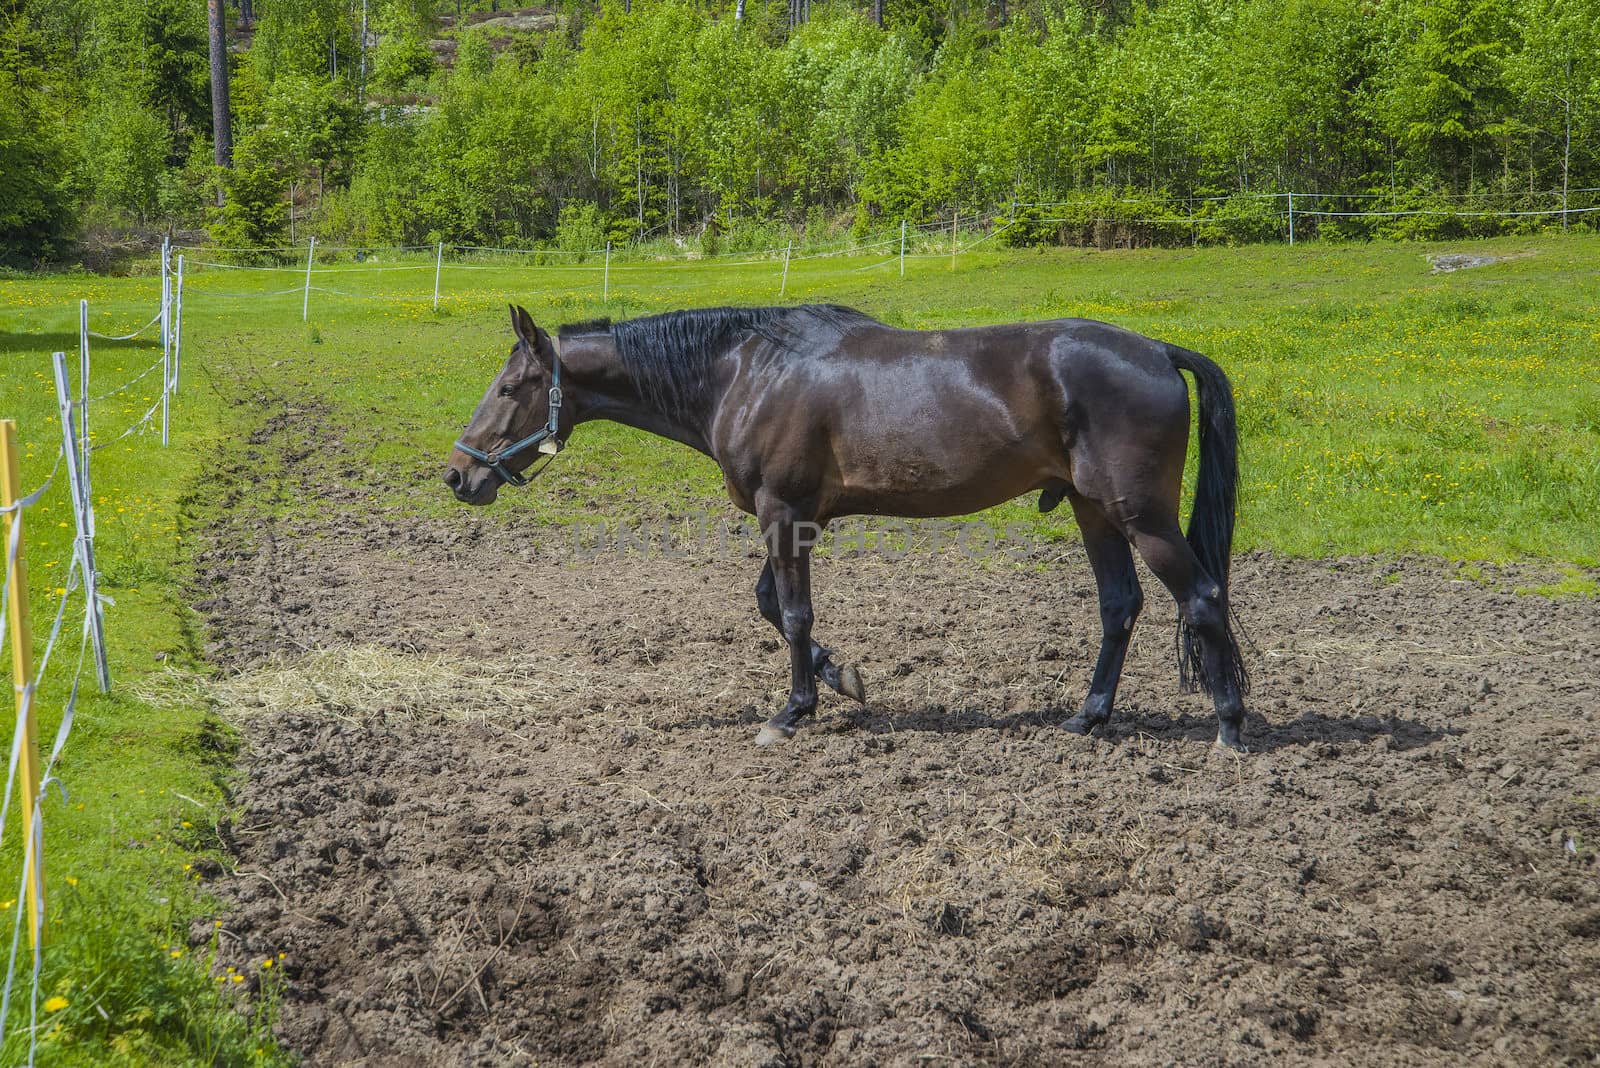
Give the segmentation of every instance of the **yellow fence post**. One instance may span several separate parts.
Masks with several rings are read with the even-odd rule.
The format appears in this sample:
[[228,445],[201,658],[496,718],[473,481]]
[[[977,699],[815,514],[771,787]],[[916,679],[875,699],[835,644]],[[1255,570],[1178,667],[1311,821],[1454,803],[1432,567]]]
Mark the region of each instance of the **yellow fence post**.
[[[18,782],[20,793],[25,863],[33,874],[26,887],[30,942],[37,949],[36,934],[42,930],[40,919],[43,913],[43,883],[41,843],[36,833],[35,805],[39,790],[38,731],[30,685],[33,673],[33,662],[26,569],[20,542],[17,559],[9,575],[9,630],[12,649],[13,680],[17,698],[18,718],[25,735],[19,766]],[[19,460],[15,445],[16,425],[13,420],[0,420],[0,507],[10,507],[21,495]],[[21,518],[19,514],[7,512],[5,518],[5,541],[0,543],[0,560],[8,547],[12,528]]]

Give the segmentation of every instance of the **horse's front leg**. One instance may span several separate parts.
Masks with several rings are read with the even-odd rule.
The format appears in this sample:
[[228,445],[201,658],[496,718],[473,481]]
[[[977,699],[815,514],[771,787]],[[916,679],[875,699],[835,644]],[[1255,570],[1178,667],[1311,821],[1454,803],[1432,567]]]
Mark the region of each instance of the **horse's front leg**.
[[[813,640],[810,645],[812,662],[817,678],[837,692],[861,703],[865,702],[864,684],[856,667],[850,664],[840,665],[834,659],[833,651]],[[782,616],[771,559],[763,568],[756,587],[756,598],[761,615],[783,634]]]
[[756,745],[765,746],[792,737],[802,719],[814,711],[817,701],[816,672],[812,650],[811,633],[813,618],[810,589],[810,552],[821,530],[817,524],[796,519],[790,515],[782,515],[770,521],[763,516],[763,533],[768,543],[769,559],[777,598],[779,626],[790,649],[791,671],[791,691],[785,707],[762,728],[756,739]]

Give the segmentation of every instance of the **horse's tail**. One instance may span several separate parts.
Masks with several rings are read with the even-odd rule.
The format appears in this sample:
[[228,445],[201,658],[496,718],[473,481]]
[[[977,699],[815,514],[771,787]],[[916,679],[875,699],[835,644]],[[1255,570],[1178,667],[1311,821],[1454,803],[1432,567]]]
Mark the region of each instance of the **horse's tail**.
[[[1248,692],[1249,679],[1233,630],[1228,595],[1239,473],[1236,411],[1231,383],[1222,369],[1205,355],[1168,344],[1168,355],[1174,367],[1194,375],[1199,404],[1198,432],[1199,458],[1195,499],[1186,537],[1206,572],[1218,583],[1225,638],[1223,670],[1241,693]],[[1224,680],[1210,678],[1191,627],[1179,622],[1180,673],[1183,684],[1213,693]]]

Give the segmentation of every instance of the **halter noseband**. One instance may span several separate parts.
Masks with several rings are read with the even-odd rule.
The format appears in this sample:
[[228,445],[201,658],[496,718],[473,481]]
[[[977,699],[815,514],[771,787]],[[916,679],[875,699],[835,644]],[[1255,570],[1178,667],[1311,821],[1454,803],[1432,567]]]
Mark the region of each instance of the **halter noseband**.
[[505,483],[519,487],[526,486],[531,480],[505,466],[505,461],[526,450],[549,441],[551,445],[540,450],[548,453],[549,459],[532,473],[535,478],[565,444],[558,434],[559,415],[563,397],[561,386],[561,361],[557,354],[552,363],[552,382],[548,399],[548,416],[546,425],[535,433],[506,447],[486,453],[466,444],[463,440],[456,440],[455,448],[490,467]]

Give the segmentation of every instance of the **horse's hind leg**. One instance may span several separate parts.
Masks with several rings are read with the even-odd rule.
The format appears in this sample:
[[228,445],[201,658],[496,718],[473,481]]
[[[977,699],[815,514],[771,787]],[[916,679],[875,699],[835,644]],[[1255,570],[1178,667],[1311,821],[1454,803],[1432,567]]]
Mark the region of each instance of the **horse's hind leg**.
[[1128,540],[1105,516],[1099,506],[1073,493],[1070,498],[1097,584],[1102,625],[1102,642],[1087,696],[1079,713],[1063,723],[1063,727],[1076,733],[1085,733],[1109,721],[1133,627],[1143,605],[1143,598]]
[[[818,678],[837,692],[858,702],[865,703],[864,685],[857,670],[853,665],[840,666],[832,660],[832,651],[813,640],[809,643],[812,664]],[[756,587],[756,597],[761,615],[783,635],[783,620],[770,559],[764,567]]]
[[1170,525],[1134,530],[1134,543],[1141,556],[1176,599],[1186,633],[1180,633],[1180,658],[1190,681],[1211,694],[1219,723],[1218,744],[1245,752],[1241,734],[1244,718],[1241,689],[1242,671],[1219,584],[1205,570],[1173,519]]

